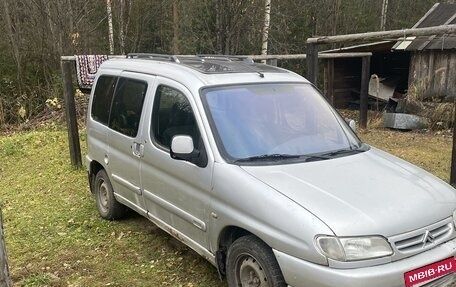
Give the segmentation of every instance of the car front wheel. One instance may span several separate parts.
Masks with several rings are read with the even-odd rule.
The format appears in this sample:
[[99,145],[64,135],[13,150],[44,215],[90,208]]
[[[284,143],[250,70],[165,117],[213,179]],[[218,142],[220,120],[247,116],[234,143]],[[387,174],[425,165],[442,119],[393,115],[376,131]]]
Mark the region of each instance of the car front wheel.
[[227,279],[229,287],[287,287],[279,266],[271,248],[261,240],[253,235],[238,238],[229,248],[227,256]]

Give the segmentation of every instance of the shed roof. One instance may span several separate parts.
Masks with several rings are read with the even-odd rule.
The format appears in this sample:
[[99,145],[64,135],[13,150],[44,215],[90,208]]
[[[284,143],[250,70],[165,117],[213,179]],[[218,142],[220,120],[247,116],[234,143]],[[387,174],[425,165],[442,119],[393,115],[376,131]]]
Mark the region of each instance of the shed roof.
[[[453,35],[449,36],[422,36],[414,38],[408,37],[405,39],[397,42],[393,49],[398,50],[414,51],[433,50],[456,49],[456,36]],[[412,28],[421,28],[445,25],[456,24],[456,4],[440,3],[436,3]]]

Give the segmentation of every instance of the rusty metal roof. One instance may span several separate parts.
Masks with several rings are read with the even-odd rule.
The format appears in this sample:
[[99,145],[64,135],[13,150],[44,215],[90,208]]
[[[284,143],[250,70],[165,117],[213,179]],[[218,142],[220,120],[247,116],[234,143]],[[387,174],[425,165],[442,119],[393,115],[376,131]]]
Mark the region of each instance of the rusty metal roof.
[[[402,41],[397,42],[393,49],[398,50],[413,51],[432,50],[439,49],[437,50],[456,49],[456,35],[449,35],[447,36],[432,36],[410,37]],[[456,4],[436,3],[412,28],[421,28],[445,25],[456,24]]]

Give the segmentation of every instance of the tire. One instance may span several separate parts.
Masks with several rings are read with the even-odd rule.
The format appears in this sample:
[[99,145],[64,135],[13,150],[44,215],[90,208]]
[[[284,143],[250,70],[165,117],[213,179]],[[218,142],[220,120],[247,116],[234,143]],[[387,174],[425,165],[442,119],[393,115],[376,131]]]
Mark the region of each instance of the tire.
[[94,194],[96,199],[96,203],[97,209],[100,215],[103,219],[110,220],[114,220],[122,218],[125,214],[126,208],[116,200],[113,191],[113,189],[108,176],[104,170],[100,170],[97,174],[95,178],[94,187]]
[[229,287],[285,287],[287,286],[277,261],[270,247],[258,238],[252,235],[248,235],[237,239],[229,248],[227,256],[227,261],[226,274]]

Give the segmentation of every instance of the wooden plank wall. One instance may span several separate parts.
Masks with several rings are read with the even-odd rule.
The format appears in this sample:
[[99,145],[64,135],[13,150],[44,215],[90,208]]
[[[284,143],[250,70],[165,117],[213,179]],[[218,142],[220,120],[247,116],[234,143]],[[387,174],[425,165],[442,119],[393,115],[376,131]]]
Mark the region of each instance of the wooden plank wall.
[[[324,76],[325,74],[324,92],[327,97],[333,104],[337,108],[344,108],[348,106],[349,102],[354,101],[359,101],[359,95],[361,87],[361,58],[349,58],[345,59],[341,58],[342,59],[334,59],[331,61],[326,60],[324,65],[325,71]],[[331,84],[331,79],[334,82]]]
[[455,51],[450,53],[451,54],[448,58],[448,62],[447,66],[448,70],[446,82],[447,88],[447,94],[449,98],[450,96],[450,101],[455,99],[456,97],[456,51],[452,50]]
[[417,93],[418,96],[428,99],[431,98],[444,98],[448,101],[452,101],[456,95],[456,51],[446,50],[442,51],[438,50],[425,50],[427,51],[415,52],[412,53],[410,64],[409,83],[409,94]]

